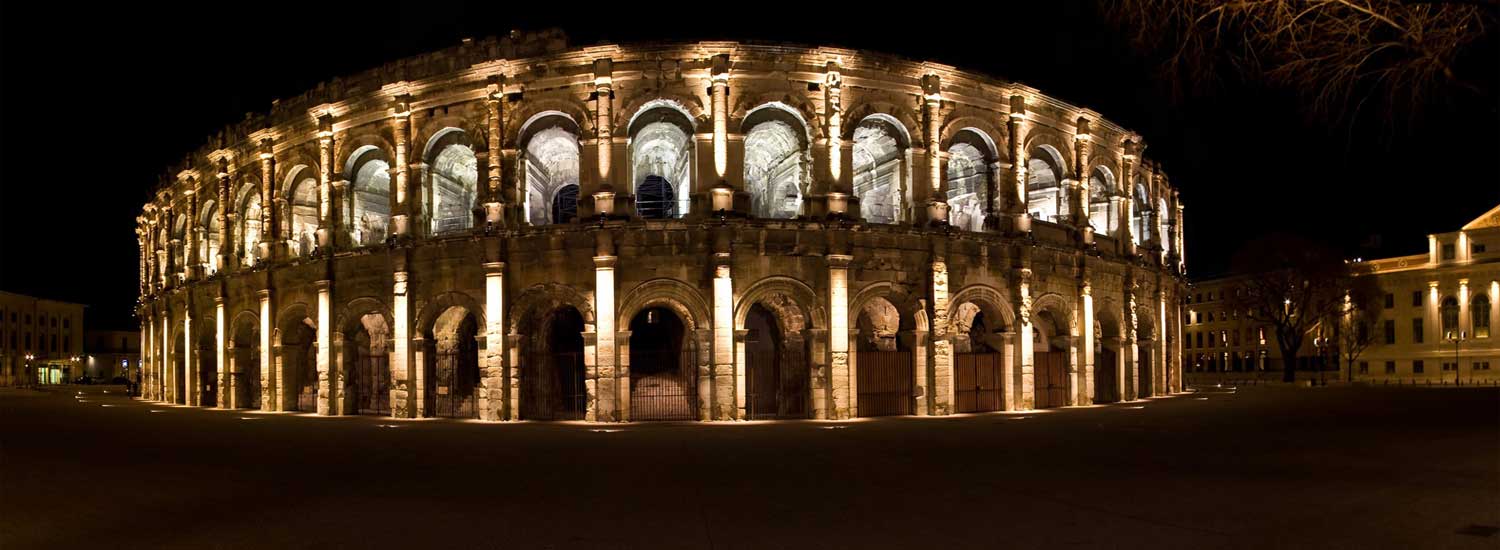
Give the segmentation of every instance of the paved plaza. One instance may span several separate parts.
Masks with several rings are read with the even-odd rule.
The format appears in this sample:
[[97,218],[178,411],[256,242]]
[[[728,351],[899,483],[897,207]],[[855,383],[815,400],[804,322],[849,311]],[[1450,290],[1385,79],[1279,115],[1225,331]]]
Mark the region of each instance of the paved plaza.
[[198,409],[130,400],[107,388],[83,387],[49,391],[0,390],[0,547],[9,549],[88,547],[175,548],[744,548],[1497,548],[1500,519],[1500,391],[1494,388],[1206,387],[1185,395],[1114,405],[938,418],[889,418],[846,422],[557,424],[335,417]]

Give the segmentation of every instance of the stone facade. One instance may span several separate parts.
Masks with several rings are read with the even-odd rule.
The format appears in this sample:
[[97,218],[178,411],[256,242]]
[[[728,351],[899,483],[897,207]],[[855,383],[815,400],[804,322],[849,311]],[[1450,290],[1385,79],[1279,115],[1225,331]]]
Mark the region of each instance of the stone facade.
[[[955,365],[979,348],[997,358],[994,410],[1039,407],[1035,387],[1058,392],[1044,407],[1180,391],[1179,305],[1184,288],[1180,201],[1137,135],[1036,90],[939,65],[850,50],[712,42],[569,48],[559,33],[548,32],[473,42],[333,81],[225,130],[170,173],[138,220],[146,397],[188,404],[406,417],[464,416],[490,420],[563,417],[605,422],[675,417],[728,421],[757,415],[757,399],[780,403],[779,415],[835,419],[861,416],[860,402],[892,397],[858,385],[888,358],[911,373],[893,389],[897,410],[932,415],[956,413]],[[1048,381],[1034,381],[1038,347],[1061,364]]]

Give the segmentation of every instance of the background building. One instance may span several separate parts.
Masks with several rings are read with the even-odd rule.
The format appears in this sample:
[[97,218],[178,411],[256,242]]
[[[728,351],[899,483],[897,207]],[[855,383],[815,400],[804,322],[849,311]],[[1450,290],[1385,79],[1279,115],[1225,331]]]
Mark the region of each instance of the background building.
[[51,384],[64,383],[74,377],[81,375],[85,358],[83,352],[83,317],[84,305],[0,291],[0,385]]
[[[1428,383],[1463,381],[1490,383],[1500,381],[1495,369],[1500,365],[1500,347],[1490,329],[1500,322],[1500,311],[1493,305],[1500,294],[1500,205],[1456,231],[1429,235],[1429,247],[1425,254],[1357,261],[1352,268],[1362,276],[1376,277],[1382,292],[1369,346],[1355,359],[1352,372],[1341,372],[1339,378],[1379,382]],[[1274,332],[1268,325],[1251,321],[1227,304],[1226,295],[1235,291],[1240,277],[1231,276],[1199,282],[1184,296],[1184,345],[1187,368],[1194,372],[1281,371],[1281,359]],[[1319,348],[1310,334],[1298,354],[1298,370],[1348,369],[1332,348]]]
[[140,364],[140,331],[102,330],[87,330],[84,336],[84,350],[83,373],[97,380],[107,381],[117,377],[126,377],[134,381]]

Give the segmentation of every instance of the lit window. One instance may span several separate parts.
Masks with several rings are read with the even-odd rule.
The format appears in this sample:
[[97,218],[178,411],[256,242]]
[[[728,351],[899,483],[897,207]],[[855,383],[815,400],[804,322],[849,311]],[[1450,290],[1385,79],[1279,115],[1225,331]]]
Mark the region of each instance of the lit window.
[[1473,334],[1475,338],[1488,338],[1490,326],[1490,303],[1488,298],[1485,294],[1480,294],[1475,296],[1471,302],[1471,322],[1473,329]]

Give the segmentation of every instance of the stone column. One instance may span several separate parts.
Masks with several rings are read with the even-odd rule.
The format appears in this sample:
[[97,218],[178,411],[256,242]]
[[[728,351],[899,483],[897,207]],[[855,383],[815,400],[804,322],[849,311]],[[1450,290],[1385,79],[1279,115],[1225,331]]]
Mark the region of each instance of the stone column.
[[277,223],[275,203],[276,196],[275,189],[275,162],[272,142],[268,137],[260,142],[261,176],[260,186],[262,211],[262,226],[258,251],[261,260],[270,260],[277,248],[273,245],[281,240],[280,230]]
[[596,233],[595,279],[594,298],[596,329],[595,363],[597,372],[597,384],[591,390],[599,401],[595,415],[597,421],[626,421],[629,398],[628,368],[620,369],[616,366],[628,352],[616,353],[617,342],[615,282],[615,267],[617,258],[614,254],[613,242],[609,230],[602,230]]
[[225,326],[224,298],[222,294],[215,297],[215,330],[216,376],[216,403],[220,409],[231,408],[228,402],[229,380],[227,373],[226,341]]
[[924,416],[935,414],[931,405],[933,392],[931,385],[928,381],[927,376],[931,364],[930,355],[931,344],[929,339],[930,331],[918,330],[902,331],[898,333],[898,340],[909,338],[912,343],[913,357],[913,371],[914,405],[913,414],[919,416]]
[[1091,285],[1088,279],[1084,279],[1080,287],[1081,321],[1081,338],[1078,345],[1081,367],[1077,372],[1075,391],[1078,400],[1078,404],[1085,405],[1093,404],[1095,397],[1094,378],[1095,358],[1095,350],[1094,311]]
[[1158,328],[1153,349],[1156,356],[1152,370],[1152,381],[1153,395],[1166,394],[1166,373],[1169,367],[1167,348],[1168,342],[1166,337],[1168,333],[1166,321],[1166,301],[1161,289],[1161,282],[1159,277],[1156,295],[1157,307],[1156,324]]
[[[333,213],[333,165],[334,148],[332,116],[326,114],[318,118],[319,129],[317,133],[318,140],[320,169],[319,178],[319,209],[318,228],[316,232],[317,246],[329,250],[333,244],[338,225]],[[319,399],[320,403],[327,401],[320,389]]]
[[1025,97],[1013,94],[1010,98],[1010,108],[1007,120],[1007,128],[1009,137],[1010,155],[1012,167],[1010,173],[1012,177],[1009,193],[1013,193],[1014,199],[1007,210],[1011,220],[1011,232],[1024,233],[1030,231],[1030,220],[1027,202],[1026,182],[1027,160],[1024,148],[1026,109]]
[[318,415],[333,415],[337,413],[336,402],[330,402],[333,388],[332,381],[331,342],[330,326],[331,322],[331,280],[318,280],[314,284],[317,291],[316,337],[317,400],[316,407]]
[[394,107],[395,111],[392,122],[395,141],[395,187],[393,195],[394,201],[391,220],[391,228],[392,234],[404,236],[410,234],[412,221],[411,216],[411,194],[409,169],[411,120],[410,119],[410,95],[401,95],[396,98]]
[[629,344],[632,331],[616,331],[616,340],[619,351],[617,355],[619,364],[618,375],[618,392],[617,413],[621,422],[627,422],[631,420],[631,405],[630,352]]
[[726,179],[728,150],[727,136],[728,130],[728,83],[730,63],[728,54],[719,54],[712,57],[710,71],[711,87],[710,91],[712,123],[712,140],[714,167],[719,182]]
[[[853,196],[852,144],[843,141],[842,79],[839,64],[834,60],[825,63],[825,75],[823,101],[823,111],[825,132],[823,138],[822,155],[826,173],[820,171],[814,182],[813,195],[823,195],[824,200],[822,205],[813,204],[815,211],[809,209],[809,214],[858,217],[862,215],[858,197]],[[820,158],[815,151],[815,163]]]
[[260,341],[261,410],[268,411],[279,410],[279,400],[275,398],[276,379],[273,375],[275,368],[272,344],[272,324],[271,289],[264,289],[257,292],[260,309]]
[[946,187],[944,169],[946,155],[941,149],[941,132],[942,120],[941,105],[942,101],[940,77],[934,74],[923,75],[921,82],[924,94],[924,106],[923,113],[925,146],[927,150],[927,161],[930,195],[927,202],[927,222],[935,224],[947,224],[949,206],[946,200]]
[[945,258],[942,252],[940,241],[934,241],[936,250],[931,264],[931,274],[932,322],[930,327],[932,346],[931,409],[929,413],[933,415],[946,415],[951,413],[954,393],[953,366],[953,349],[948,330],[949,320],[949,298],[948,275]]
[[175,370],[171,355],[172,346],[170,340],[170,304],[164,302],[162,305],[160,338],[161,346],[161,359],[160,376],[162,400],[171,403],[176,403],[175,383],[174,376]]
[[504,274],[506,263],[496,261],[485,263],[485,313],[486,325],[484,333],[486,343],[478,401],[479,416],[481,420],[497,421],[506,419],[505,400],[506,381],[504,360],[505,344]]
[[521,378],[519,370],[521,366],[519,351],[522,347],[520,335],[513,333],[505,334],[505,372],[504,389],[505,393],[504,412],[504,420],[519,420],[519,397]]
[[1031,307],[1030,286],[1032,273],[1029,268],[1024,267],[1017,270],[1016,279],[1016,303],[1021,304],[1018,319],[1018,354],[1017,363],[1020,367],[1019,376],[1020,387],[1016,396],[1019,400],[1016,409],[1030,409],[1034,407],[1034,390],[1035,386],[1034,371],[1034,328],[1031,321]]
[[389,358],[390,367],[392,372],[392,381],[390,402],[393,417],[404,418],[415,417],[409,401],[410,391],[410,375],[411,355],[409,330],[408,291],[408,274],[404,271],[395,271],[393,275],[393,317],[394,327],[392,327],[393,351]]
[[1131,276],[1127,274],[1126,283],[1126,306],[1125,316],[1126,322],[1125,349],[1126,361],[1125,368],[1127,381],[1123,382],[1122,400],[1134,400],[1139,398],[1139,350],[1138,346],[1139,326],[1135,293]]
[[347,356],[344,335],[342,331],[331,331],[330,362],[330,415],[357,414],[354,404],[348,398],[347,388],[350,382],[350,361]]
[[1074,183],[1068,187],[1070,206],[1069,216],[1083,236],[1081,243],[1092,243],[1092,228],[1090,223],[1089,186],[1088,166],[1090,141],[1090,121],[1084,117],[1078,117],[1076,121],[1074,140]]
[[199,243],[200,237],[200,205],[197,190],[197,179],[189,176],[186,183],[188,187],[183,193],[187,200],[188,207],[187,218],[187,228],[184,237],[187,241],[182,271],[185,279],[192,280],[200,279],[203,275],[202,263],[204,259],[200,257]]
[[1135,253],[1135,229],[1132,224],[1134,205],[1134,173],[1139,147],[1138,143],[1132,139],[1127,139],[1122,145],[1123,152],[1121,165],[1122,171],[1121,182],[1124,196],[1120,198],[1121,206],[1117,211],[1119,230],[1117,234],[1122,253],[1132,257]]
[[716,254],[713,285],[712,318],[713,394],[714,404],[710,420],[732,420],[739,418],[735,412],[744,405],[736,398],[744,392],[738,382],[743,378],[736,373],[733,317],[734,295],[728,252]]
[[217,189],[219,209],[219,249],[218,257],[207,260],[217,262],[215,271],[227,270],[232,264],[233,252],[236,248],[233,238],[232,224],[231,219],[233,209],[231,188],[234,177],[231,166],[225,158],[221,157],[218,162],[217,181]]
[[1001,359],[1002,363],[1001,376],[1001,409],[1007,411],[1016,410],[1015,396],[1016,386],[1015,382],[1017,365],[1016,360],[1016,332],[1012,331],[1001,332],[1002,342]]
[[147,400],[157,400],[155,380],[156,376],[155,337],[155,322],[148,306],[142,316],[141,346],[142,354],[142,378],[141,397]]
[[[485,222],[497,227],[505,224],[504,206],[513,202],[513,198],[505,196],[502,186],[502,174],[504,113],[502,100],[503,96],[503,75],[491,76],[487,86],[485,100],[488,141],[486,145],[487,153],[487,201],[484,205],[485,215]],[[503,409],[497,401],[493,409],[498,413]],[[502,333],[493,335],[496,338],[504,337]]]
[[829,408],[829,418],[842,420],[857,416],[857,406],[853,400],[856,394],[855,377],[850,367],[849,333],[852,328],[849,323],[848,268],[852,255],[830,254],[826,258],[828,262],[830,286],[829,311],[830,315],[831,379],[830,390],[832,402]]

